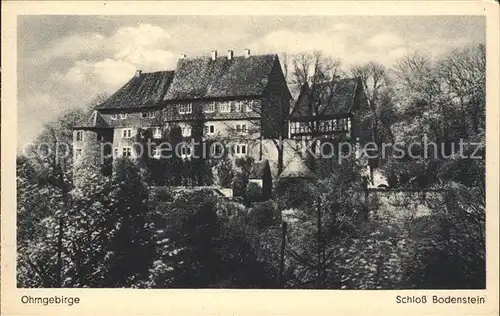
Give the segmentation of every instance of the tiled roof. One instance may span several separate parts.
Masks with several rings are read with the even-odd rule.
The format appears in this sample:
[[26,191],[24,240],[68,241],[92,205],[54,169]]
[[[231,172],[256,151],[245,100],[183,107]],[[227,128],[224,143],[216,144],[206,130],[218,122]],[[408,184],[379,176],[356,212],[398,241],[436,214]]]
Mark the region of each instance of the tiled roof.
[[162,100],[170,85],[174,76],[174,71],[157,71],[159,72],[144,73],[140,73],[133,77],[121,88],[108,99],[97,107],[99,109],[126,108],[134,108],[146,106],[151,106],[156,104]]
[[102,117],[100,113],[98,111],[94,111],[89,117],[85,118],[74,127],[75,128],[108,128],[110,127]]
[[265,90],[274,66],[278,61],[277,55],[256,55],[246,57],[240,56],[235,56],[230,60],[226,57],[219,57],[213,60],[209,57],[188,58],[179,60],[172,83],[163,100],[197,99],[230,97],[259,96],[263,94]]
[[315,112],[310,107],[311,102],[307,102],[308,94],[303,98],[301,95],[290,115],[295,118],[312,116],[313,114],[318,115],[340,115],[349,114],[353,109],[355,95],[358,88],[359,81],[355,78],[346,78],[324,83],[316,84],[315,87],[310,88],[306,86],[302,89],[301,93],[310,94],[312,89],[314,95],[314,99],[320,101],[320,106]]

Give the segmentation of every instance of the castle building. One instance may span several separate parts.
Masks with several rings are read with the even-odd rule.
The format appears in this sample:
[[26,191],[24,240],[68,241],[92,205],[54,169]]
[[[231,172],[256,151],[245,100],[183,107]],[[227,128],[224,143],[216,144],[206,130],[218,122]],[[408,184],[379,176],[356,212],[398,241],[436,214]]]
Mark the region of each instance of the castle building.
[[[226,141],[231,155],[238,157],[251,155],[259,158],[259,142],[263,139],[286,138],[288,133],[287,117],[291,101],[291,96],[283,74],[278,56],[274,54],[252,56],[247,48],[242,56],[234,56],[233,50],[222,56],[218,56],[216,51],[212,51],[212,56],[189,58],[184,55],[179,59],[175,70],[146,73],[139,71],[122,87],[103,103],[97,106],[92,116],[73,128],[75,166],[90,161],[104,165],[109,165],[114,157],[137,157],[138,153],[133,146],[142,130],[149,130],[153,138],[163,138],[166,131],[178,128],[186,142],[194,138],[222,140]],[[191,148],[182,148],[181,153],[184,158],[188,158],[193,152]]]

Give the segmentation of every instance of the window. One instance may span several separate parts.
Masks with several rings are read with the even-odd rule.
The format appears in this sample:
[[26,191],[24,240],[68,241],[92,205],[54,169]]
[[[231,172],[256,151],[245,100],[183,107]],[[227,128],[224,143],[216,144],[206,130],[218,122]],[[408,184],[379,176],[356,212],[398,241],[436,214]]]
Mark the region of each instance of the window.
[[75,152],[75,158],[77,159],[81,157],[82,155],[82,149],[76,149]]
[[142,118],[154,118],[155,116],[155,112],[153,111],[146,111],[148,112],[142,112],[142,114],[141,112]]
[[245,155],[247,152],[247,145],[245,144],[235,144],[237,145],[233,145],[233,154],[237,155],[238,156]]
[[122,150],[122,156],[125,157],[131,157],[132,155],[132,148],[130,147],[123,147]]
[[127,117],[127,113],[120,113],[119,116],[121,120],[128,118]]
[[112,119],[110,120],[117,120],[118,119],[118,115],[116,113],[112,113],[114,114],[111,114],[110,118]]
[[157,139],[162,137],[162,131],[160,127],[153,127],[153,138],[156,138]]
[[76,134],[76,141],[83,141],[83,131],[77,131]]
[[241,112],[242,106],[242,105],[241,101],[235,101],[234,104],[234,111],[237,112]]
[[157,147],[153,148],[153,158],[157,159],[161,158],[162,154],[161,148],[160,147]]
[[247,133],[247,128],[246,124],[237,124],[236,127],[236,132],[239,133]]
[[132,129],[128,128],[122,130],[122,138],[131,138],[132,136]]
[[187,137],[191,136],[191,126],[186,126],[182,128],[182,135],[183,137]]
[[251,100],[253,101],[246,101],[245,104],[245,111],[248,112],[252,112],[252,108],[255,102],[256,101]]
[[228,102],[221,102],[219,105],[219,112],[223,113],[227,113],[231,112],[231,104]]
[[208,124],[206,127],[206,133],[209,135],[215,134],[215,126],[212,124]]
[[191,156],[191,148],[186,146],[184,146],[180,148],[181,150],[181,156],[182,158],[186,158]]
[[216,157],[221,157],[224,149],[222,145],[223,144],[217,143],[213,143],[210,148],[211,156]]
[[215,112],[215,102],[211,101],[213,102],[210,102],[206,104],[205,104],[204,108],[204,112],[207,113],[211,113]]
[[179,114],[188,114],[192,113],[192,104],[190,103],[186,103],[184,104],[179,104],[178,106],[178,110]]

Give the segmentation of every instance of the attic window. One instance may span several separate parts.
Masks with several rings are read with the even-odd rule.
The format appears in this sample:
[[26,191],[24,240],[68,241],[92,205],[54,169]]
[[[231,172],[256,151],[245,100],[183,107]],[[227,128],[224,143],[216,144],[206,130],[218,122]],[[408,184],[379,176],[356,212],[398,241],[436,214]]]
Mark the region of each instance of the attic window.
[[142,118],[154,118],[155,116],[155,112],[153,111],[148,111],[146,112],[142,112]]
[[240,101],[235,101],[234,104],[234,111],[237,112],[241,112],[242,106],[242,102]]
[[221,102],[219,105],[219,112],[222,113],[227,113],[231,112],[231,103],[229,102]]
[[246,101],[245,104],[245,112],[252,112],[252,107],[254,103],[254,101]]
[[192,104],[190,103],[186,103],[184,104],[179,104],[178,106],[178,110],[179,114],[188,114],[192,113]]
[[213,102],[210,102],[206,104],[205,104],[204,108],[204,112],[207,113],[211,113],[215,112],[215,102],[211,101]]

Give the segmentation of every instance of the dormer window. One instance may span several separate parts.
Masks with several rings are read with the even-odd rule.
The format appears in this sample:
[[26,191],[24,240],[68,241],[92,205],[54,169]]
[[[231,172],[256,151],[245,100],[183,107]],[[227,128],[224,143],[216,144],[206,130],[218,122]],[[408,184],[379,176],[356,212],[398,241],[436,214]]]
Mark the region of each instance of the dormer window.
[[235,101],[234,104],[234,111],[237,112],[241,112],[242,108],[242,102],[240,101]]
[[153,111],[149,111],[145,112],[142,112],[142,118],[147,118],[151,119],[155,117],[155,112]]
[[213,102],[210,102],[206,104],[205,104],[204,108],[204,112],[207,113],[211,113],[215,112],[215,102],[211,101]]
[[222,113],[227,113],[231,112],[231,103],[229,102],[221,102],[219,105],[219,112]]
[[255,101],[246,101],[245,104],[245,112],[252,112],[252,105],[254,104],[251,104]]
[[184,104],[179,104],[178,106],[178,110],[179,114],[191,114],[192,112],[192,104],[190,103],[186,103]]

